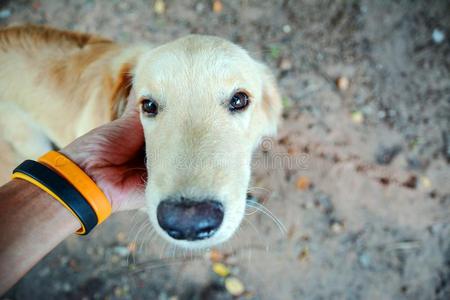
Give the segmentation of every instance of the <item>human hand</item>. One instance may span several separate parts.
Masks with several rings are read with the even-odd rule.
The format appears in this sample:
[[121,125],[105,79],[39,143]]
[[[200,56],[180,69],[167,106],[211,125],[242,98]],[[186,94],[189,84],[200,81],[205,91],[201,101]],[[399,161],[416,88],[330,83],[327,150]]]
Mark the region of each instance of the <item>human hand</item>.
[[111,203],[113,212],[123,210],[127,210],[139,208],[144,205],[144,196],[145,182],[147,175],[145,164],[144,141],[144,135],[137,108],[129,101],[128,106],[123,116],[112,122],[99,127],[78,138],[66,147],[60,151],[80,167],[87,175],[93,179],[106,196]]

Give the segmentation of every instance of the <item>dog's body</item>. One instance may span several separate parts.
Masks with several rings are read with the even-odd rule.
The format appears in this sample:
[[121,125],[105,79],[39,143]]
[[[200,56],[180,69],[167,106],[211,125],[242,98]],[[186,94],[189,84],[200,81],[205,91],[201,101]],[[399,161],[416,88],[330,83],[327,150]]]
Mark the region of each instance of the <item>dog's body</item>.
[[25,158],[34,158],[51,149],[52,143],[61,148],[87,131],[111,120],[117,116],[117,105],[120,101],[123,77],[127,75],[130,67],[145,47],[124,47],[110,41],[88,35],[50,29],[43,27],[27,26],[2,29],[0,35],[0,123],[2,142],[2,159],[2,163],[1,182],[4,183],[10,175],[11,167]]
[[[177,197],[197,200],[205,196],[218,198],[225,208],[224,229],[218,232],[216,240],[195,242],[196,246],[207,246],[228,239],[239,224],[245,207],[245,195],[249,180],[251,152],[262,135],[275,128],[280,111],[280,100],[273,81],[265,68],[251,59],[244,50],[226,41],[212,37],[190,36],[154,49],[148,45],[124,46],[102,38],[89,35],[34,26],[0,29],[0,139],[1,163],[0,183],[6,182],[12,168],[25,158],[36,158],[54,146],[63,147],[77,137],[94,128],[120,116],[132,85],[139,99],[148,97],[157,98],[162,111],[155,119],[140,114],[147,142],[147,154],[152,153],[155,158],[149,157],[148,169],[151,165],[147,198],[150,218],[160,234],[166,235],[158,226],[156,215],[157,206],[163,199]],[[211,159],[239,160],[238,166],[221,167],[214,163],[204,166],[194,165],[185,170],[172,175],[168,169],[174,167],[172,160],[180,155],[192,161]],[[228,95],[242,89],[251,96],[251,107],[239,115],[231,114],[222,106]],[[171,241],[185,247],[194,242],[178,242],[165,235]],[[234,177],[241,177],[242,182],[237,182]]]

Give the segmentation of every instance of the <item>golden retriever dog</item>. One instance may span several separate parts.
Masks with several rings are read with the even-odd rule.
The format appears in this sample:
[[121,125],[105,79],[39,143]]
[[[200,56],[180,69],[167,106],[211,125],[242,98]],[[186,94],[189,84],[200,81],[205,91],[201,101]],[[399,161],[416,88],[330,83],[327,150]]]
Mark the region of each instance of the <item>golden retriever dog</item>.
[[281,100],[275,82],[267,67],[251,58],[244,49],[226,40],[212,36],[190,35],[157,47],[146,44],[124,45],[93,35],[29,25],[0,29],[0,112],[2,184],[6,181],[12,169],[25,158],[36,158],[54,147],[62,147],[89,130],[119,117],[123,111],[131,89],[141,111],[140,119],[145,133],[148,177],[145,196],[147,205],[146,210],[153,225],[160,235],[177,246],[192,248],[208,247],[225,241],[231,237],[240,224],[245,211],[252,153],[264,135],[275,133],[281,110]]

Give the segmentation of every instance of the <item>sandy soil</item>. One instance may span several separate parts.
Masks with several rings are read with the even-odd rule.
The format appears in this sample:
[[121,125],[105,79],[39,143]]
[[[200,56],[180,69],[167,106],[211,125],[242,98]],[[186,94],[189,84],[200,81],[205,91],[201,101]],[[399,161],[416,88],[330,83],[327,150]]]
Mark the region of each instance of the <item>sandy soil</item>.
[[[285,225],[285,235],[271,218],[251,210],[235,238],[216,251],[213,256],[224,255],[223,262],[244,285],[246,291],[241,299],[450,299],[450,22],[448,1],[372,1],[368,0],[312,1],[223,1],[223,7],[214,12],[211,1],[166,1],[165,12],[156,13],[153,1],[85,1],[20,1],[0,2],[0,23],[4,25],[30,22],[98,33],[126,43],[144,41],[159,44],[190,33],[215,34],[234,41],[271,66],[277,75],[285,103],[284,123],[277,138],[264,140],[262,148],[255,155],[252,194]],[[151,236],[143,214],[132,212],[115,216],[87,238],[71,237],[40,263],[5,296],[10,299],[234,299],[224,285],[224,279],[213,272],[210,254],[176,249]]]

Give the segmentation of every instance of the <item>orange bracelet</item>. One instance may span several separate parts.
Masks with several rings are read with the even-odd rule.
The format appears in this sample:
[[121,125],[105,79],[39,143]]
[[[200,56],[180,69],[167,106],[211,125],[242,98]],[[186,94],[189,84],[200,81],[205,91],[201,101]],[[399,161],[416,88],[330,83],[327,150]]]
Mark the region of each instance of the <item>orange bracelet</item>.
[[112,209],[110,203],[105,195],[91,178],[80,168],[73,162],[61,153],[54,151],[50,151],[38,159],[38,161],[44,164],[59,174],[64,178],[78,190],[96,213],[98,220],[98,224],[102,223],[111,213]]

